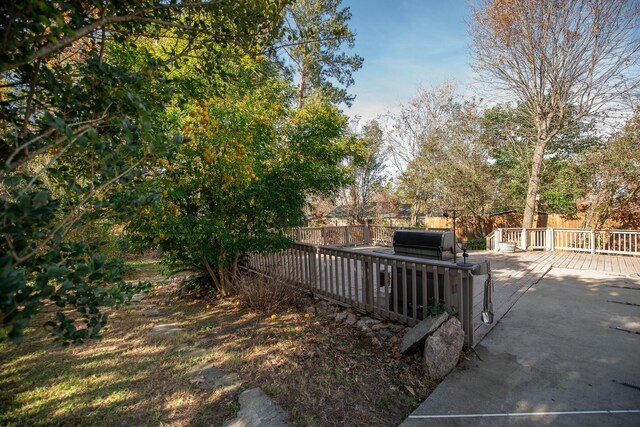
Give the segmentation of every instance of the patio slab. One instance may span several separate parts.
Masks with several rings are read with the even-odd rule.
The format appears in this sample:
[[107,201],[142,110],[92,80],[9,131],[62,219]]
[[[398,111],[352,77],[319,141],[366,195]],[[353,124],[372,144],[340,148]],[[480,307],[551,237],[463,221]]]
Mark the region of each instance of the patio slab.
[[554,268],[542,280],[530,287],[475,349],[478,355],[448,376],[421,406],[401,425],[405,427],[426,426],[536,426],[540,425],[579,426],[640,426],[640,385],[640,366],[637,361],[640,338],[640,278],[609,275],[597,272]]

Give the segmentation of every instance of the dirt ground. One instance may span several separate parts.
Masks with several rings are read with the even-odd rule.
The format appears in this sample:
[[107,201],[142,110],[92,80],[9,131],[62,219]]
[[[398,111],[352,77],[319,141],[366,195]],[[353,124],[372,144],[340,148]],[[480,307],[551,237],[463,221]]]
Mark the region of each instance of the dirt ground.
[[[52,342],[40,325],[48,319],[45,312],[33,321],[24,343],[18,346],[5,343],[0,345],[0,425],[221,425],[238,411],[237,397],[242,390],[259,386],[288,412],[293,423],[302,426],[397,426],[437,385],[423,379],[420,356],[401,357],[398,348],[400,333],[383,342],[373,339],[375,332],[366,333],[356,327],[336,323],[330,318],[305,314],[304,308],[313,302],[309,299],[282,312],[258,314],[245,309],[234,299],[193,299],[178,292],[177,280],[164,280],[157,270],[159,266],[141,263],[130,277],[134,279],[150,278],[156,282],[153,291],[139,302],[113,312],[103,340],[64,348]],[[190,369],[203,362],[212,362],[216,367],[237,373],[242,381],[241,389],[227,392],[199,389]],[[155,325],[171,323],[182,329],[181,333],[167,338],[154,337],[150,332]]]

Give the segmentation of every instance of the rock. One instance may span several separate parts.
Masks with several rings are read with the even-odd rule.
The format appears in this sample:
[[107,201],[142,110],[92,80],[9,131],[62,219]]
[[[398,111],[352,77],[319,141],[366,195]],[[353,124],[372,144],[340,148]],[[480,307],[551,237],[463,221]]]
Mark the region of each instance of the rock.
[[132,296],[130,301],[132,302],[139,303],[144,299],[144,295],[142,294],[136,294]]
[[392,337],[393,337],[393,333],[391,331],[384,329],[380,329],[382,330],[378,330],[376,334],[376,338],[381,342],[385,342]]
[[145,309],[140,312],[142,316],[149,317],[161,316],[160,315],[160,313],[158,309]]
[[418,349],[422,345],[429,335],[433,334],[448,318],[448,314],[446,312],[438,316],[426,318],[408,331],[403,337],[400,349],[402,354],[407,354]]
[[347,319],[348,313],[346,312],[340,312],[336,314],[335,313],[334,320],[338,322],[343,322]]
[[451,318],[440,327],[434,334],[427,338],[424,353],[424,365],[425,373],[430,380],[438,380],[446,376],[457,365],[464,342],[464,333],[460,321],[456,318]]
[[153,327],[150,332],[153,336],[164,338],[172,337],[180,334],[184,332],[184,330],[179,324],[175,323],[168,324],[160,324]]
[[317,303],[315,308],[318,314],[322,314],[320,315],[327,313],[328,306],[327,302],[323,301],[321,301]]
[[355,326],[362,328],[363,327],[367,327],[368,330],[368,326],[364,319],[365,318],[362,318],[356,321]]
[[242,384],[237,374],[214,367],[212,363],[201,364],[192,369],[192,373],[196,376],[189,381],[193,384],[195,384],[202,389],[219,389],[223,392],[229,392],[238,389]]
[[379,320],[373,319],[365,316],[360,319],[361,322],[368,326],[372,326],[381,323]]
[[365,317],[360,318],[354,325],[360,328],[364,331],[367,332],[371,331],[371,327],[376,324],[380,323],[380,321],[373,319],[370,318],[365,316]]
[[281,407],[276,404],[259,388],[254,388],[242,392],[239,397],[239,403],[241,408],[236,418],[225,423],[223,427],[285,427],[291,425],[287,423],[287,414]]
[[377,323],[372,325],[371,324],[371,329],[375,331],[381,330],[384,329],[390,329],[389,325],[385,323]]
[[348,314],[347,315],[347,319],[346,317],[345,323],[349,325],[354,325],[356,324],[358,320],[354,313],[350,313]]
[[310,306],[305,309],[305,312],[311,314],[311,315],[316,314],[316,308],[314,306]]

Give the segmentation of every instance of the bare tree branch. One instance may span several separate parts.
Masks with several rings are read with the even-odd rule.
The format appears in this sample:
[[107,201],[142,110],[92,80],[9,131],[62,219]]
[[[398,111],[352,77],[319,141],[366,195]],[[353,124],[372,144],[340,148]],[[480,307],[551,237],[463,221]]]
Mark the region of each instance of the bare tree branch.
[[640,5],[626,0],[569,0],[561,2],[529,0],[484,0],[479,7],[473,9],[473,19],[470,24],[475,71],[493,87],[524,105],[530,122],[535,126],[537,133],[527,195],[523,227],[532,227],[540,173],[547,145],[561,132],[571,114],[572,119],[580,120],[614,108],[624,96],[637,91],[640,87],[638,72],[640,45],[638,29],[640,18]]

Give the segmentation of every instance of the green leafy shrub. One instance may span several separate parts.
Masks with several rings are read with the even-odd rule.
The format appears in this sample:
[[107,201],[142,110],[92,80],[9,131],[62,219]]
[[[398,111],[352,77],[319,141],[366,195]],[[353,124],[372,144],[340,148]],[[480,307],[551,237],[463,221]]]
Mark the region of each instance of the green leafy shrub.
[[470,250],[486,250],[486,240],[483,238],[473,238],[475,239],[470,239],[464,246]]

